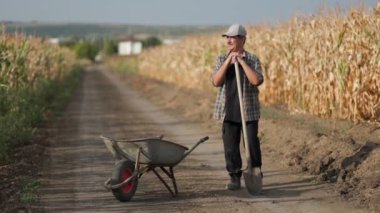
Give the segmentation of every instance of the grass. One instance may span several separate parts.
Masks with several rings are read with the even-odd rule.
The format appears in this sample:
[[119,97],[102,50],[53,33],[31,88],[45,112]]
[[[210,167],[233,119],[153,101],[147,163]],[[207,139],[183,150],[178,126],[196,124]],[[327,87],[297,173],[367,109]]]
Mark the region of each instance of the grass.
[[[293,125],[292,128],[296,128],[306,126],[310,129],[313,134],[320,135],[327,135],[333,132],[340,134],[342,134],[346,132],[354,126],[355,124],[349,121],[341,119],[331,119],[321,118],[317,116],[304,113],[294,113],[280,106],[267,106],[261,108],[261,118],[276,121],[280,121],[287,120]],[[289,126],[285,128],[290,128]]]
[[134,56],[130,56],[124,57],[119,56],[117,57],[111,57],[107,58],[106,63],[107,67],[108,67],[112,70],[117,72],[121,74],[136,74],[138,71],[138,58]]
[[31,179],[29,180],[25,180],[21,182],[21,190],[20,199],[23,204],[29,204],[37,201],[38,197],[37,192],[39,185],[39,183],[35,180]]
[[276,109],[276,107],[272,106],[268,106],[266,107],[262,107],[260,111],[261,111],[261,117],[267,119],[276,120],[280,120],[285,118],[286,117],[285,112],[280,110]]
[[42,80],[35,89],[26,86],[10,89],[4,88],[0,88],[0,96],[1,100],[0,109],[0,161],[9,161],[14,147],[28,143],[32,139],[37,128],[46,118],[47,113],[60,111],[66,104],[69,100],[74,90],[81,75],[81,67],[77,66],[61,80]]

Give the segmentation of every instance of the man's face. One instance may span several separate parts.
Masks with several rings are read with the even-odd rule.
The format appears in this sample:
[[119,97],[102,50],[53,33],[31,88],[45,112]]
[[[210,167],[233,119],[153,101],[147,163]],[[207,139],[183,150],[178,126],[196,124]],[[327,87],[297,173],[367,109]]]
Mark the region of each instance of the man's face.
[[234,51],[232,52],[238,51],[243,49],[244,42],[244,38],[243,37],[235,36],[226,36],[227,42],[228,47],[230,51]]

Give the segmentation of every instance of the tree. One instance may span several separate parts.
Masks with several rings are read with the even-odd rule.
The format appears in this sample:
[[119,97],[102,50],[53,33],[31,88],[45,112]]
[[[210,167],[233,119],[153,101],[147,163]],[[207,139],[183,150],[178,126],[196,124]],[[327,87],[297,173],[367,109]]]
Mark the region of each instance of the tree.
[[148,37],[147,39],[143,40],[142,45],[143,43],[143,48],[147,48],[157,46],[162,44],[161,40],[158,38],[154,36],[150,36],[152,37]]
[[105,55],[112,55],[116,53],[117,53],[118,48],[117,44],[118,45],[116,41],[111,39],[105,39],[104,42],[103,50]]
[[92,61],[96,60],[95,59],[96,54],[97,56],[98,51],[92,43],[84,41],[81,41],[74,46],[74,50],[79,58],[84,58],[89,59]]

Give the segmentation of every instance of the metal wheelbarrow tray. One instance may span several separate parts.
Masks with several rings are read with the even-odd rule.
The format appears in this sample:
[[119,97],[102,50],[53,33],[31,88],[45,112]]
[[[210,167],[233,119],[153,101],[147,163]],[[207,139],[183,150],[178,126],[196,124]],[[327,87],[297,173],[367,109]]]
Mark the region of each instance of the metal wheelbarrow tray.
[[[160,136],[153,138],[136,139],[128,140],[117,140],[104,136],[100,136],[108,149],[110,151],[117,161],[116,165],[113,171],[112,178],[109,178],[104,184],[106,188],[112,191],[116,199],[123,202],[128,201],[133,197],[136,191],[139,178],[145,173],[153,170],[154,173],[165,186],[172,196],[175,197],[178,193],[173,167],[179,163],[200,144],[210,139],[207,137],[202,138],[190,148],[169,141],[163,140],[163,135]],[[171,179],[174,191],[158,172],[157,173],[156,168],[159,168]]]

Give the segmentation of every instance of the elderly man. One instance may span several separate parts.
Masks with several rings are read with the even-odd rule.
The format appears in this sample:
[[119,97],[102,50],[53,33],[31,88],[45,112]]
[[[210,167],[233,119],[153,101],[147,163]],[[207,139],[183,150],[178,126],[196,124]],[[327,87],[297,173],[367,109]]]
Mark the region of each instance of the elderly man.
[[240,110],[234,63],[237,61],[239,65],[240,75],[242,85],[244,113],[247,126],[248,140],[250,145],[251,163],[253,167],[253,174],[261,180],[262,176],[261,167],[262,166],[260,144],[258,136],[258,127],[260,115],[259,93],[258,86],[263,83],[263,79],[262,70],[259,59],[255,55],[248,52],[243,48],[246,41],[246,30],[242,25],[234,24],[221,36],[226,37],[226,42],[228,49],[227,53],[222,54],[217,57],[215,69],[211,77],[212,84],[220,89],[216,101],[214,114],[214,118],[222,121],[222,135],[224,146],[226,168],[230,176],[230,180],[227,185],[227,189],[232,190],[240,189],[240,181],[242,174],[242,161],[239,147],[240,143],[242,124],[241,114]]

